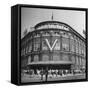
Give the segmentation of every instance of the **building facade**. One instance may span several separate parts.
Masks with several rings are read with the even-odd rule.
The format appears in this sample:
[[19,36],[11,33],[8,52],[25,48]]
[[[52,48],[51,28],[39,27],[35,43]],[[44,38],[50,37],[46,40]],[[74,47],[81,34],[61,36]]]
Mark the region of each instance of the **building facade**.
[[53,69],[76,70],[80,70],[85,69],[86,61],[86,49],[85,38],[83,37],[70,26],[68,24],[61,22],[55,21],[51,20],[53,21],[47,21],[41,22],[34,26],[34,30],[33,31],[26,34],[21,40],[21,68],[24,69],[28,68],[29,69],[46,69],[44,68]]

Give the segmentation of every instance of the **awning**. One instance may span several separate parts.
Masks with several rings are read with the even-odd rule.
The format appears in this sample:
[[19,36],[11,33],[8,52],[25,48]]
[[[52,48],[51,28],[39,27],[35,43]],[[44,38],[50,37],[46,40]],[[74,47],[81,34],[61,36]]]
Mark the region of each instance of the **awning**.
[[36,62],[32,62],[27,65],[40,65],[38,64],[43,65],[53,65],[58,64],[56,65],[61,64],[73,64],[73,62],[69,61],[40,61]]

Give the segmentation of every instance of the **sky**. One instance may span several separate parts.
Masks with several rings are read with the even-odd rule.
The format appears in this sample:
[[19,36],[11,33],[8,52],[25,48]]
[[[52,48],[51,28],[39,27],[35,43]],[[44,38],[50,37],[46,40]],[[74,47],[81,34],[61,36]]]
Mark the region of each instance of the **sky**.
[[84,37],[83,30],[85,30],[85,11],[68,10],[64,10],[60,9],[56,10],[58,9],[48,9],[34,8],[22,7],[21,10],[21,39],[24,35],[23,34],[26,29],[27,29],[28,32],[32,31],[31,30],[30,28],[35,26],[37,24],[44,21],[51,21],[52,14],[53,12],[53,19],[54,21],[58,21],[63,22],[69,25],[73,28]]

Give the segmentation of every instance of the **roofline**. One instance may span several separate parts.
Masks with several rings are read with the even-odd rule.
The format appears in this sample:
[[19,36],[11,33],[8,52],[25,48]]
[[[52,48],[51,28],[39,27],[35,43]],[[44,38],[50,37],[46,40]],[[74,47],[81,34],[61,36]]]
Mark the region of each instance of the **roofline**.
[[[66,23],[61,22],[57,21],[43,21],[45,22],[41,22],[35,25],[35,28],[36,30],[33,31],[28,33],[27,35],[23,37],[22,39],[23,39],[27,36],[28,36],[28,34],[29,34],[39,30],[43,30],[45,29],[39,29],[37,30],[36,28],[40,25],[42,25],[46,23],[53,23],[54,22],[66,25],[67,26],[71,29],[74,34],[81,38],[85,41],[85,38],[80,34],[73,28],[69,25]],[[66,30],[65,29],[65,31],[66,31]]]
[[35,25],[35,29],[39,26],[40,26],[46,23],[54,23],[52,22],[63,24],[71,28],[75,33],[79,34],[79,36],[81,36],[81,38],[86,39],[81,35],[80,35],[76,30],[66,23],[58,21],[43,21],[45,22],[41,22]]
[[56,21],[45,21],[41,22],[37,24],[36,24],[34,28],[36,29],[38,27],[47,23],[53,23],[53,22],[57,23],[66,24],[64,22]]

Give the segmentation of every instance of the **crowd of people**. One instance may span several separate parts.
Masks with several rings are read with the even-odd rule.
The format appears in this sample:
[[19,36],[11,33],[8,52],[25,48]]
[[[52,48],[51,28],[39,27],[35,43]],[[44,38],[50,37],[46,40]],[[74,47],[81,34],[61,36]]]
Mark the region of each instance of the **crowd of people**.
[[[54,69],[49,69],[51,70],[45,69],[40,69],[34,70],[35,69],[31,69],[27,70],[25,72],[25,69],[23,73],[25,73],[31,76],[36,75],[36,76],[40,76],[40,77],[42,81],[44,77],[46,82],[48,78],[51,78],[59,76],[69,75],[72,74],[70,75],[75,74],[77,73],[73,70],[68,70]],[[76,72],[81,73],[83,73],[79,70]]]

